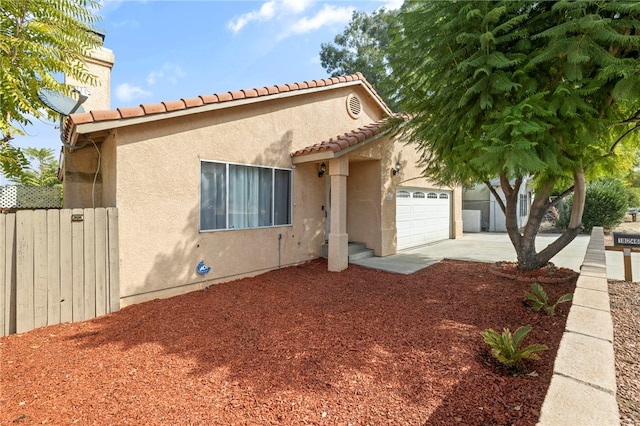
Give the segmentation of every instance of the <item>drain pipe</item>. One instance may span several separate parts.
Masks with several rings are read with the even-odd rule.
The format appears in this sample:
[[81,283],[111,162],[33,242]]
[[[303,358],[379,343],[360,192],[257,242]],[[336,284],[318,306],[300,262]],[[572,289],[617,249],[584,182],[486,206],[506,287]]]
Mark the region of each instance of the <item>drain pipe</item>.
[[278,267],[280,270],[281,266],[281,247],[282,233],[278,234]]

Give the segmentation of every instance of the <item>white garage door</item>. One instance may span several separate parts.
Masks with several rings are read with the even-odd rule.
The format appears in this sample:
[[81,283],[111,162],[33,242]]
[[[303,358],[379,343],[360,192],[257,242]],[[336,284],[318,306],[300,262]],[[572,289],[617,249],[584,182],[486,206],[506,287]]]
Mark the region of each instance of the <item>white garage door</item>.
[[451,193],[446,191],[425,189],[419,189],[399,188],[396,194],[396,212],[397,242],[398,250],[414,247],[450,238]]

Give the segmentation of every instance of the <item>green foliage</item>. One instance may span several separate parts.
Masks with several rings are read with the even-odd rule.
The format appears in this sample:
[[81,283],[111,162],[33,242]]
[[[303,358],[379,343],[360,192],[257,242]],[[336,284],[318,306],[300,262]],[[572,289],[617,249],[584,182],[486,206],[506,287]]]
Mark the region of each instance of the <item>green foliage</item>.
[[28,162],[21,150],[15,147],[8,142],[0,140],[0,171],[9,178],[18,176],[22,170],[28,163]]
[[0,5],[0,132],[1,136],[0,166],[6,176],[16,176],[18,166],[24,163],[17,148],[8,144],[15,134],[24,135],[23,127],[31,123],[30,117],[42,118],[43,114],[53,120],[57,115],[45,106],[38,97],[39,90],[46,89],[55,92],[69,94],[71,88],[55,80],[54,75],[63,74],[83,83],[96,84],[95,77],[87,71],[84,59],[90,50],[101,45],[101,38],[96,34],[94,24],[100,19],[93,13],[101,4],[96,0],[1,0]]
[[[389,66],[397,89],[396,102],[409,119],[399,125],[422,152],[421,165],[426,175],[442,184],[462,184],[487,181],[497,176],[503,177],[502,183],[533,175],[538,201],[547,199],[553,188],[563,193],[557,186],[563,181],[580,188],[583,177],[609,169],[624,157],[615,155],[637,145],[638,113],[640,104],[640,3],[592,1],[556,2],[504,1],[447,1],[407,2],[400,16],[399,28],[392,41]],[[543,265],[552,251],[569,243],[577,232],[580,218],[574,218],[572,225],[545,258],[535,253],[534,239],[548,204],[533,208],[522,236],[517,233],[517,198],[507,199],[504,208],[511,239],[518,254],[518,262]],[[502,184],[505,194],[514,189]]]
[[543,310],[547,315],[554,316],[556,307],[560,304],[571,301],[573,298],[573,293],[568,293],[559,297],[557,301],[552,305],[549,304],[549,299],[547,294],[539,283],[534,283],[531,288],[531,292],[526,294],[526,298],[529,303],[532,310],[536,312]]
[[639,207],[640,205],[640,188],[627,188],[628,192],[628,207]]
[[525,337],[531,330],[531,326],[527,325],[519,328],[512,334],[508,328],[504,328],[502,335],[491,329],[487,329],[481,333],[484,340],[491,348],[491,355],[509,370],[520,370],[524,369],[524,360],[538,360],[539,356],[537,352],[548,350],[547,345],[535,344],[522,348],[520,347]]
[[388,105],[393,109],[395,105],[392,98],[393,88],[388,82],[388,48],[391,36],[390,28],[397,20],[398,11],[389,11],[383,8],[370,13],[354,11],[350,22],[343,32],[335,36],[333,43],[322,43],[320,53],[321,65],[332,76],[339,76],[361,72],[365,77],[375,88]]
[[29,161],[29,165],[23,167],[18,175],[9,179],[13,183],[27,186],[42,187],[62,187],[62,182],[57,178],[58,170],[58,162],[55,158],[53,149],[41,148],[25,148],[23,151]]
[[[582,220],[584,231],[589,234],[594,226],[601,226],[606,230],[610,230],[614,228],[624,220],[629,201],[629,192],[618,179],[601,179],[587,185],[586,192],[585,207]],[[556,224],[562,228],[567,226],[572,209],[571,205],[573,197],[569,196],[566,201],[559,210],[559,218]]]

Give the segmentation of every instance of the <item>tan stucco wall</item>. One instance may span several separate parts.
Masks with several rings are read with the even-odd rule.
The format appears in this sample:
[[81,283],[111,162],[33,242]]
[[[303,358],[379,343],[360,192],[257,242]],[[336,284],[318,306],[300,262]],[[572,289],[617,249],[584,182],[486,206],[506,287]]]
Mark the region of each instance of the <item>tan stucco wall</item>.
[[102,202],[102,185],[101,162],[95,147],[93,145],[83,148],[74,150],[72,154],[65,146],[64,151],[63,207],[68,208],[103,207]]
[[[116,186],[120,225],[121,291],[123,305],[159,297],[165,297],[193,290],[215,282],[224,281],[318,258],[325,235],[325,180],[317,177],[317,164],[299,164],[293,170],[293,225],[263,229],[199,232],[200,174],[200,160],[220,161],[288,168],[292,167],[291,152],[370,123],[381,118],[381,112],[365,104],[364,112],[357,121],[347,114],[345,98],[354,88],[345,88],[298,97],[287,98],[213,112],[118,129]],[[201,261],[212,268],[206,276],[196,274],[196,265]]]
[[[359,85],[311,93],[304,96],[284,97],[242,106],[118,128],[100,146],[99,201],[105,205],[119,208],[121,306],[161,297],[168,297],[202,288],[211,284],[258,274],[277,267],[293,265],[319,257],[326,234],[327,176],[318,178],[319,161],[292,165],[290,153],[381,119],[383,111]],[[379,257],[396,253],[395,192],[398,186],[439,188],[422,176],[416,165],[418,155],[411,146],[382,137],[344,155],[348,165],[347,190],[346,233],[341,238],[365,242]],[[293,225],[258,229],[199,232],[200,176],[201,160],[218,161],[293,169]],[[72,207],[90,207],[87,189],[88,178],[93,179],[98,161],[95,149],[88,147],[76,151],[64,159],[69,168],[65,178],[74,189],[66,194]],[[452,238],[462,235],[461,190],[453,188]],[[345,99],[354,90],[363,102],[364,111],[356,121],[348,115]],[[212,270],[204,276],[196,274],[196,266],[202,260]],[[391,169],[399,159],[403,166],[397,176],[392,176]],[[343,159],[326,160],[335,167]],[[74,174],[84,177],[75,182]]]
[[110,108],[110,75],[115,59],[113,52],[109,49],[102,47],[92,50],[86,59],[86,64],[88,71],[96,77],[97,85],[93,86],[82,83],[70,77],[65,75],[65,84],[76,87],[81,87],[85,88],[90,92],[90,96],[82,105],[84,111],[97,110],[106,110]]
[[[367,247],[373,249],[377,256],[385,256],[396,253],[396,191],[399,186],[442,189],[452,192],[452,210],[451,238],[462,237],[462,192],[460,187],[442,187],[422,176],[422,172],[418,165],[419,155],[412,145],[407,145],[399,140],[392,141],[386,136],[366,145],[350,154],[352,158],[351,169],[348,185],[349,202],[347,211],[349,240],[366,243]],[[402,166],[401,170],[394,176],[391,170],[399,160]]]

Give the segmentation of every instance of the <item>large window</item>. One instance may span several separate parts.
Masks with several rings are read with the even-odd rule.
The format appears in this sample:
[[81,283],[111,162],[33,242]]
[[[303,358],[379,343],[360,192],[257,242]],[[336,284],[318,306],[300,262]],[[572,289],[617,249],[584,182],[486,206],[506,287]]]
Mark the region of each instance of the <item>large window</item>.
[[291,224],[291,170],[205,161],[201,161],[201,170],[200,231],[228,229],[237,229],[287,225]]

